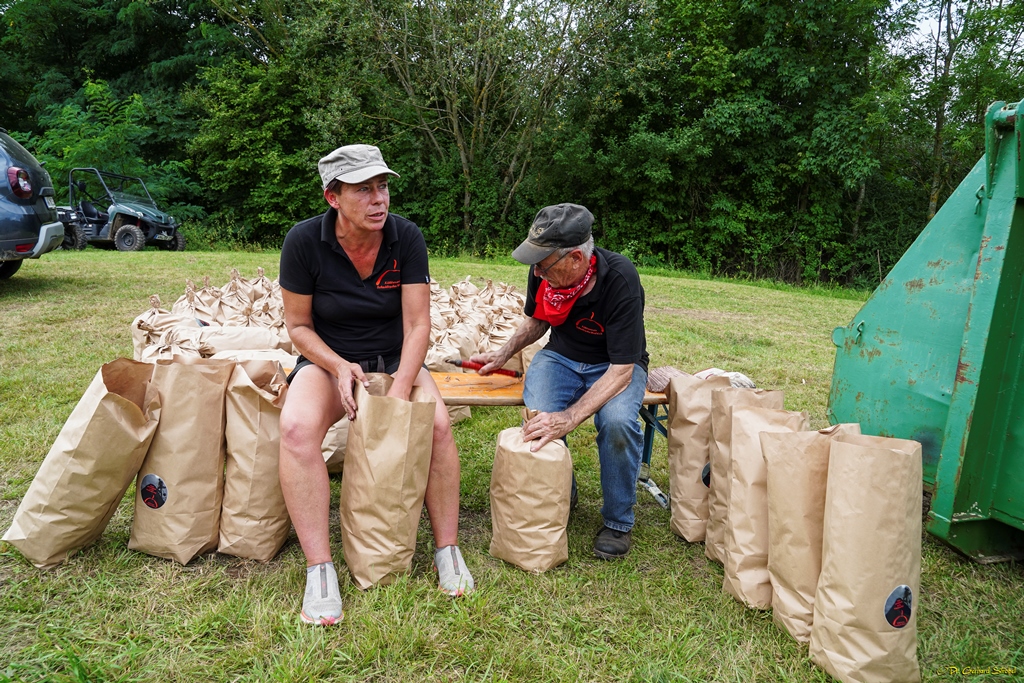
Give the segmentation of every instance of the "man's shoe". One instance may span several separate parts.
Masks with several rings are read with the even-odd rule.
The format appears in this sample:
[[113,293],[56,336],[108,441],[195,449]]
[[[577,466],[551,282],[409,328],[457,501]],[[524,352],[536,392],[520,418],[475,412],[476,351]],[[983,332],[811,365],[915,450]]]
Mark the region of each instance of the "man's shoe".
[[341,621],[343,616],[342,603],[337,574],[332,561],[307,568],[306,585],[302,609],[300,616],[305,623],[316,625],[334,625]]
[[623,532],[615,530],[605,526],[598,533],[595,539],[594,546],[594,553],[597,558],[605,560],[611,560],[624,558],[630,550],[631,544],[631,532]]
[[570,512],[575,511],[578,505],[578,490],[573,489],[571,493],[570,502]]
[[474,580],[468,569],[457,545],[453,545],[435,550],[434,565],[438,573],[438,588],[453,598],[465,595],[474,590]]

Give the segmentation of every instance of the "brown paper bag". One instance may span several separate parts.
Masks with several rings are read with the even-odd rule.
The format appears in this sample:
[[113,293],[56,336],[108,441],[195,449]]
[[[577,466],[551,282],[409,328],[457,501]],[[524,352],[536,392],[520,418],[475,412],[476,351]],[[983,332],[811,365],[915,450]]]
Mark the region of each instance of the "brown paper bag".
[[179,327],[167,329],[161,337],[161,343],[166,344],[189,342],[209,355],[224,351],[263,349],[281,349],[284,343],[273,330],[259,327],[230,327],[212,326],[197,328]]
[[708,500],[709,512],[705,541],[705,553],[707,557],[721,564],[725,555],[724,541],[726,520],[728,513],[728,501],[731,482],[730,470],[731,454],[730,448],[731,440],[732,408],[736,405],[752,405],[773,409],[783,409],[783,392],[732,387],[712,391],[712,439],[710,443],[710,487]]
[[771,605],[772,590],[768,572],[768,504],[766,482],[767,475],[759,435],[764,432],[796,432],[809,430],[809,417],[807,413],[763,408],[752,406],[735,406],[732,411],[730,476],[731,480],[725,529],[725,546],[723,590],[750,608],[767,610]]
[[159,360],[172,360],[176,357],[181,357],[202,358],[202,350],[192,345],[191,342],[184,342],[182,345],[176,344],[164,345],[157,343],[148,346],[144,348],[138,359],[142,362],[149,363],[154,363]]
[[769,533],[768,570],[772,586],[772,603],[773,621],[801,643],[809,643],[813,612],[814,596],[821,568],[822,533],[829,455],[832,439],[844,434],[860,434],[860,425],[855,423],[837,425],[818,431],[805,431],[793,433],[761,433],[760,440],[767,471],[768,518]]
[[287,390],[286,379],[279,362],[251,360],[238,363],[235,367],[226,391],[225,424],[226,461],[223,498],[219,530],[218,552],[264,562],[274,558],[287,539],[291,526],[278,475],[280,440],[280,414]]
[[361,589],[392,583],[397,576],[408,572],[415,549],[416,536],[427,483],[431,454],[435,399],[419,387],[414,387],[409,402],[385,396],[393,381],[390,375],[369,372],[370,386],[365,388],[357,383],[355,391],[357,410],[355,419],[350,423],[342,483],[340,510],[344,558],[355,583]]
[[831,444],[823,530],[822,566],[815,597],[810,644],[810,657],[830,674],[844,682],[879,683],[891,681],[915,683],[921,680],[917,656],[917,619],[920,595],[922,475],[922,447],[917,441],[849,434],[837,437]]
[[536,452],[530,452],[531,443],[522,440],[522,427],[513,427],[499,433],[491,477],[490,496],[492,535],[489,551],[491,555],[532,573],[540,573],[556,567],[568,559],[568,539],[566,529],[569,515],[572,480],[572,460],[568,449],[561,439],[550,442]]
[[222,499],[225,453],[224,440],[225,390],[235,365],[233,361],[217,361],[179,357],[171,361],[157,361],[153,374],[153,381],[161,395],[162,405],[161,421],[139,473],[136,485],[135,516],[128,548],[187,564],[197,555],[217,548]]
[[266,361],[276,361],[280,363],[282,367],[286,372],[294,368],[297,362],[297,356],[291,354],[281,349],[248,349],[246,350],[225,350],[214,353],[209,357],[212,359],[221,359],[239,361],[249,361],[253,360]]
[[669,399],[668,442],[671,530],[691,543],[704,541],[708,517],[708,485],[710,478],[705,476],[709,467],[709,457],[711,434],[711,395],[714,390],[730,388],[728,378],[718,377],[701,380],[690,375],[672,376],[668,382],[667,391]]
[[160,397],[150,381],[154,366],[125,359],[119,359],[102,366],[62,428],[26,493],[3,540],[11,543],[36,566],[41,568],[56,565],[99,538],[139,469],[157,427],[160,415]]
[[180,326],[188,328],[199,329],[200,325],[194,317],[185,316],[168,312],[160,308],[161,304],[158,295],[151,295],[150,300],[151,308],[134,319],[130,327],[133,346],[134,360],[143,360],[142,355],[145,349],[159,340],[165,331],[173,327]]
[[241,277],[237,269],[232,269],[230,279],[221,289],[221,313],[217,321],[220,325],[226,325],[230,319],[242,313],[243,309],[252,303],[251,287],[247,279]]
[[322,443],[321,449],[327,468],[328,474],[341,474],[343,471],[349,431],[349,422],[347,415],[330,427]]
[[210,276],[204,276],[204,286],[195,292],[193,303],[193,308],[195,312],[195,317],[202,320],[208,324],[220,324],[221,316],[221,299],[222,293],[220,288],[211,285]]
[[263,298],[272,295],[274,291],[273,281],[266,277],[264,268],[257,267],[257,277],[249,283],[250,287],[250,295],[254,301],[258,301]]

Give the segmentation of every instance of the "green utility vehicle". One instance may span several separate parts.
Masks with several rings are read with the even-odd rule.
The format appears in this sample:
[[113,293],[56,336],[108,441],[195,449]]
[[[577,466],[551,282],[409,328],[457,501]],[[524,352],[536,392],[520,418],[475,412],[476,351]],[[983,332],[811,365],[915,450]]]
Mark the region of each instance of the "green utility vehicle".
[[179,230],[174,218],[160,211],[141,178],[110,173],[93,168],[75,168],[69,172],[69,196],[70,206],[58,207],[58,218],[64,226],[64,249],[83,249],[87,244],[124,251],[141,251],[146,245],[157,246],[166,250],[179,251],[185,250],[185,237]]

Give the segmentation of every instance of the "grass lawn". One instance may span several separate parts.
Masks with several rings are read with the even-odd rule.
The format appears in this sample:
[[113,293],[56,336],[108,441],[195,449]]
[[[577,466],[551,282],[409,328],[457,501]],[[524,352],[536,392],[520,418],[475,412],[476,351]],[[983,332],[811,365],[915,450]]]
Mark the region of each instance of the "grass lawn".
[[[422,523],[412,575],[394,585],[361,593],[344,577],[345,622],[332,629],[309,628],[298,621],[305,564],[294,536],[276,560],[264,565],[216,554],[202,557],[186,567],[128,550],[132,489],[99,542],[54,570],[40,573],[7,544],[0,544],[0,681],[308,681],[331,680],[418,681],[450,680],[577,681],[826,681],[829,677],[811,664],[802,648],[772,624],[770,613],[749,611],[721,591],[722,570],[704,558],[703,545],[687,545],[669,531],[669,513],[641,493],[632,553],[621,563],[598,562],[590,553],[601,504],[593,427],[586,424],[569,437],[580,487],[580,505],[569,522],[570,561],[542,576],[531,576],[489,556],[488,487],[496,433],[519,420],[515,408],[474,409],[474,417],[454,427],[463,463],[461,546],[480,587],[473,596],[452,602],[434,589],[429,527]],[[27,263],[15,277],[0,284],[0,529],[5,530],[54,438],[101,364],[132,352],[128,325],[156,292],[168,308],[183,291],[186,278],[224,283],[232,266],[251,278],[259,265],[276,277],[277,253],[105,252],[90,248],[83,252],[57,252]],[[644,274],[648,344],[653,363],[693,371],[712,366],[745,372],[761,386],[784,390],[787,409],[809,411],[814,428],[823,427],[833,359],[831,329],[850,321],[864,297],[842,292],[815,292],[682,277],[660,272]],[[1020,564],[977,565],[925,535],[919,622],[919,658],[925,680],[1024,680],[1024,572]],[[467,276],[525,285],[523,266],[466,260],[433,260],[432,275],[444,286]],[[1016,676],[951,676],[950,667],[1017,667]],[[667,489],[665,440],[657,439],[653,477]],[[341,538],[335,522],[331,542],[340,560]],[[336,507],[340,480],[331,482]]]

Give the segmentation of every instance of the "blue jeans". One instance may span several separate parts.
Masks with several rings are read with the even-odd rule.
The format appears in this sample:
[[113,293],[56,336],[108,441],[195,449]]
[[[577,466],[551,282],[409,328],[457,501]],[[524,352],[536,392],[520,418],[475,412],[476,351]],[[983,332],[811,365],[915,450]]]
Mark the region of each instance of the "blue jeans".
[[[645,393],[647,374],[640,365],[634,365],[631,381],[627,388],[609,401],[594,415],[603,497],[602,516],[607,527],[624,532],[630,531],[634,524],[637,480],[642,457],[643,437],[638,415]],[[605,373],[610,364],[591,364],[576,362],[546,349],[536,353],[527,373],[524,390],[524,402],[528,408],[542,412],[559,412],[577,402]]]

